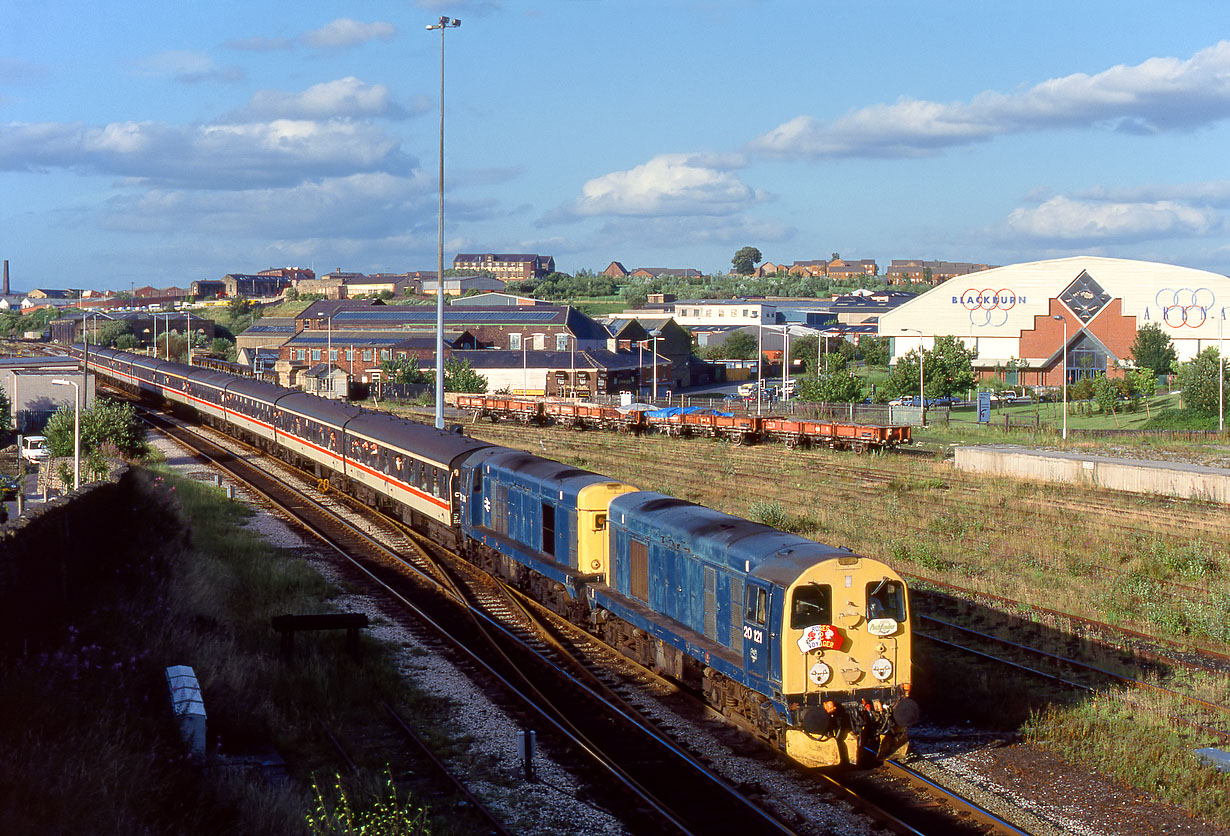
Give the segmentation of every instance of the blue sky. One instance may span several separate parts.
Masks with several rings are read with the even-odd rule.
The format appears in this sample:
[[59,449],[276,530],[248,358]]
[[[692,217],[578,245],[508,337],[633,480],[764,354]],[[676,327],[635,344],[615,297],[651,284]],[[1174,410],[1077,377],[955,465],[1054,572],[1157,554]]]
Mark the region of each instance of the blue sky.
[[0,257],[9,259],[15,288],[164,286],[287,265],[369,272],[435,268],[439,35],[423,28],[443,14],[463,19],[446,37],[446,261],[458,252],[543,252],[568,273],[609,264],[727,271],[734,250],[751,244],[775,262],[829,257],[923,258],[1003,264],[1083,253],[1154,260],[1230,273],[1230,39],[1230,4],[1204,0],[1031,3],[729,0],[465,0],[458,2],[249,2],[105,4],[50,0],[7,4],[0,14]]

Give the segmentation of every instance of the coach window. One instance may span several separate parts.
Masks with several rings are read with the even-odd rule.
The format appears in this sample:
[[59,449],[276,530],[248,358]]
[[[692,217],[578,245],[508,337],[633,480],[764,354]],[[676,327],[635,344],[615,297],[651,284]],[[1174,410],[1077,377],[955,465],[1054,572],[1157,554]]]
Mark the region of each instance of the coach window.
[[873,620],[879,618],[891,618],[899,623],[906,620],[904,591],[902,583],[884,577],[881,581],[867,584],[867,620]]
[[812,583],[796,589],[793,596],[790,625],[793,629],[801,629],[820,624],[828,624],[832,623],[831,586]]
[[765,625],[767,618],[767,593],[764,589],[753,586],[748,586],[746,592],[745,620],[760,625]]

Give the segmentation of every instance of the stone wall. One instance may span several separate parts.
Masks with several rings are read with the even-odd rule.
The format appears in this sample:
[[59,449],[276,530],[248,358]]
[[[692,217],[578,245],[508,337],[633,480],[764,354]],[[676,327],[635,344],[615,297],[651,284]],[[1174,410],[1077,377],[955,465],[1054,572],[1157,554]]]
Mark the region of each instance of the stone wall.
[[124,466],[115,470],[111,480],[93,483],[67,495],[27,509],[27,513],[0,527],[0,659],[37,650],[45,637],[66,623],[71,624],[74,613],[90,606],[92,600],[107,586],[146,582],[157,573],[152,562],[178,539],[187,540],[171,504],[159,501],[148,488],[148,472]]

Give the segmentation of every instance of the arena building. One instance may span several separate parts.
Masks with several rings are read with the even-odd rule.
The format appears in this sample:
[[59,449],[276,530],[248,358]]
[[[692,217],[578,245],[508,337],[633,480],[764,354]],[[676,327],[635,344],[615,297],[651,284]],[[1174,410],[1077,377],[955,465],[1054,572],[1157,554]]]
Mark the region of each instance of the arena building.
[[880,316],[879,335],[890,337],[892,362],[922,345],[930,349],[936,337],[950,335],[976,350],[975,368],[981,377],[1004,373],[1013,385],[1062,385],[1066,327],[1067,381],[1106,374],[1118,376],[1117,365],[1131,365],[1131,350],[1138,329],[1155,323],[1171,338],[1180,361],[1191,359],[1202,350],[1219,343],[1230,298],[1230,278],[1215,273],[1166,264],[1102,257],[1082,256],[1011,265],[955,278]]

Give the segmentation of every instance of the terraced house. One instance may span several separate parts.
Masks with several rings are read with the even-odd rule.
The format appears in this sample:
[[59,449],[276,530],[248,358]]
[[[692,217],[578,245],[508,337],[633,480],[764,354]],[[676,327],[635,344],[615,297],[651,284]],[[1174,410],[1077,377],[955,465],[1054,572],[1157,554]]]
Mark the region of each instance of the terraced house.
[[535,254],[496,254],[492,253],[464,254],[455,255],[452,269],[457,271],[474,272],[484,271],[504,281],[541,278],[556,271],[554,257]]

